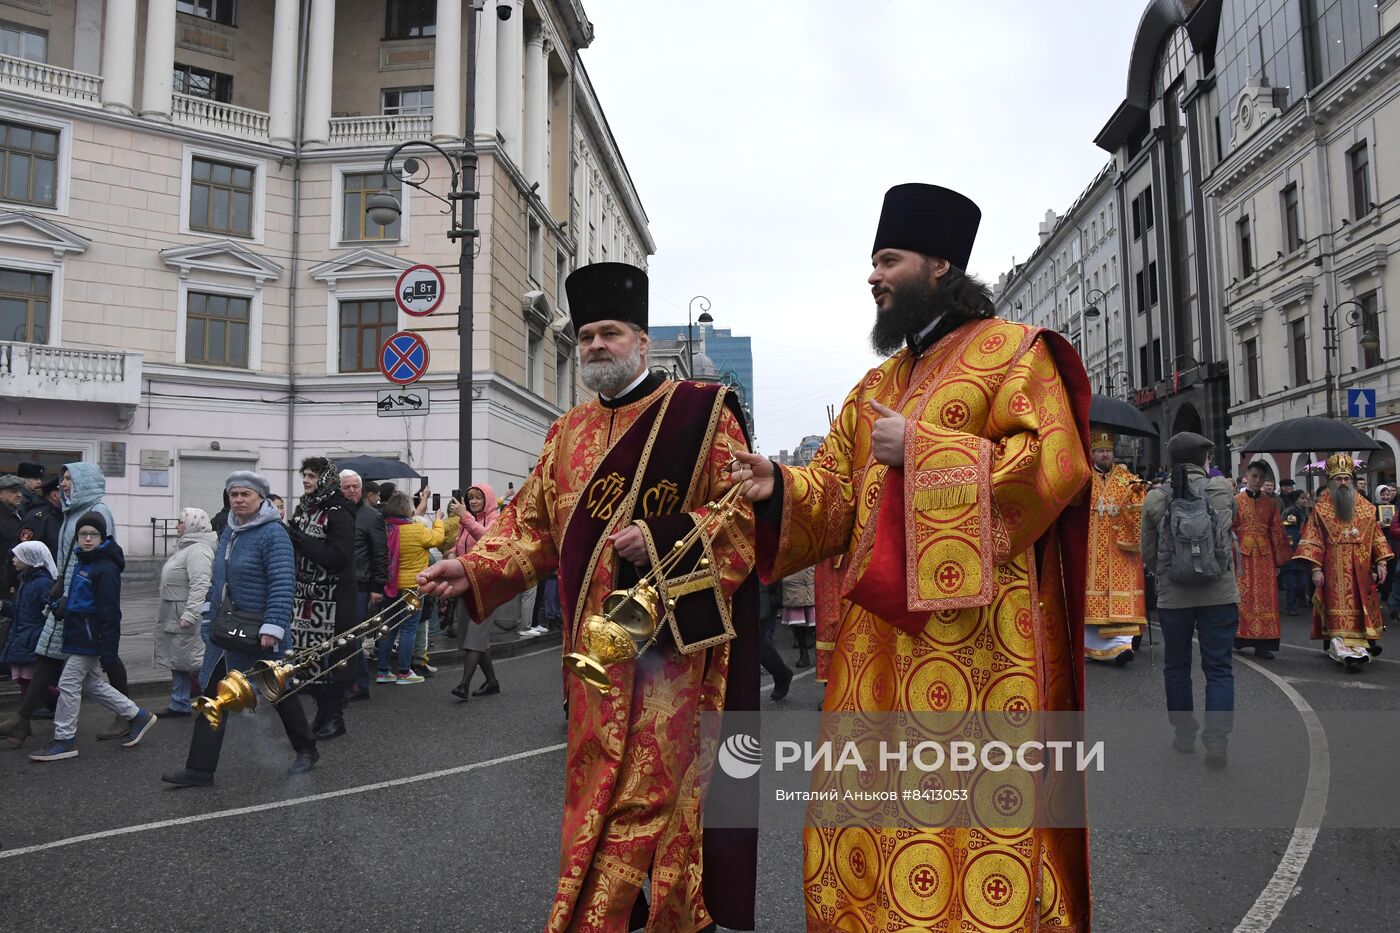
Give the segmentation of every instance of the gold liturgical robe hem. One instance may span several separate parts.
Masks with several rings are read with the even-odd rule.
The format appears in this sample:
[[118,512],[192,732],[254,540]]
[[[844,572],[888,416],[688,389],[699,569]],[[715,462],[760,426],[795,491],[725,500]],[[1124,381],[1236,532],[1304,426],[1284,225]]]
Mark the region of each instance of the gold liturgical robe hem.
[[1357,498],[1353,520],[1345,522],[1338,518],[1330,495],[1323,492],[1302,532],[1295,554],[1296,558],[1322,570],[1325,583],[1315,596],[1311,638],[1326,640],[1340,636],[1347,647],[1362,648],[1381,638],[1385,628],[1378,591],[1371,574],[1375,565],[1394,556],[1378,524],[1375,506],[1363,498]]
[[1121,464],[1115,464],[1107,474],[1093,470],[1089,504],[1089,539],[1085,610],[1085,625],[1098,627],[1098,634],[1104,638],[1140,635],[1146,624],[1146,608],[1143,567],[1139,544],[1143,502],[1147,485]]
[[[683,656],[667,642],[654,647],[634,665],[609,665],[614,688],[604,695],[573,677],[563,677],[569,700],[565,797],[558,885],[546,930],[603,933],[626,929],[638,893],[650,878],[648,930],[692,930],[712,921],[703,897],[701,812],[714,750],[700,743],[699,714],[723,710],[729,666],[729,644]],[[484,619],[497,607],[557,568],[562,548],[580,546],[564,537],[575,508],[608,509],[613,531],[630,522],[634,503],[617,483],[594,484],[596,468],[648,407],[676,388],[666,383],[643,399],[611,410],[593,399],[568,411],[550,429],[536,468],[489,531],[462,560],[471,585],[466,604],[474,620]],[[744,431],[725,405],[696,468],[685,509],[697,517],[728,489],[731,448],[748,449]],[[729,600],[750,572],[753,558],[752,509],[746,503],[709,544],[721,591]],[[563,651],[574,651],[577,633],[570,623],[601,608],[605,596],[617,586],[619,565],[611,546],[602,548],[584,594],[559,592],[566,623]]]
[[1238,640],[1277,641],[1281,636],[1279,611],[1277,568],[1286,564],[1293,558],[1293,549],[1284,531],[1280,510],[1275,499],[1264,495],[1250,496],[1248,492],[1239,492],[1236,497],[1234,528],[1239,547],[1237,579],[1240,594]]
[[[923,622],[912,635],[846,598],[839,605],[824,707],[825,711],[1071,710],[1079,708],[1075,653],[1080,648],[1065,615],[1058,558],[1037,565],[1037,544],[1067,504],[1080,500],[1091,469],[1058,359],[1036,329],[993,319],[960,326],[916,361],[904,349],[869,374],[849,395],[809,468],[782,467],[782,513],[776,535],[760,524],[758,570],[769,581],[841,554],[844,594],[882,557],[871,555],[883,484],[902,473],[875,463],[871,449],[872,401],[902,412],[907,418],[902,523],[908,611],[923,607]],[[961,825],[891,828],[809,826],[804,835],[808,930],[829,933],[839,930],[1088,930],[1087,836],[1082,829],[1029,829],[1006,836],[981,831],[974,821]],[[1071,543],[1083,561],[1084,540]]]

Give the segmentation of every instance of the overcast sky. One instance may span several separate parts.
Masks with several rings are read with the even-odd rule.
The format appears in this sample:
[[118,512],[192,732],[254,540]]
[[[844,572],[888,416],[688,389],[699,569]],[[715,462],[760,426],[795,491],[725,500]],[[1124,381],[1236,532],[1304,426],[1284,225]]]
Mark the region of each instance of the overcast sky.
[[858,378],[878,361],[867,345],[874,308],[865,278],[883,191],[895,184],[918,180],[952,187],[977,200],[984,214],[970,269],[990,282],[1036,248],[1038,223],[1048,207],[1063,212],[1109,158],[1091,142],[1123,98],[1130,46],[1146,0],[1080,0],[1072,4],[1025,0],[767,0],[763,2],[700,3],[695,0],[584,0],[596,41],[581,54],[645,208],[658,249],[650,261],[651,322],[685,324],[688,301],[697,294],[710,298],[716,325],[753,336],[756,433],[764,453],[793,448],[805,434],[826,434],[826,405],[839,403]]

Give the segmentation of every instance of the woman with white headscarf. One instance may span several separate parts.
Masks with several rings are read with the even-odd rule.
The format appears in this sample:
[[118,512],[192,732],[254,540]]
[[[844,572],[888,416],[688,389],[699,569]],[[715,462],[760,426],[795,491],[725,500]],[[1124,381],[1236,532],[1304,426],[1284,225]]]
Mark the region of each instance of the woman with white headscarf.
[[203,662],[204,644],[201,634],[201,621],[207,601],[212,572],[213,552],[217,539],[206,511],[196,508],[186,508],[181,512],[177,530],[179,537],[175,552],[163,565],[160,581],[160,605],[154,641],[154,665],[169,670],[172,683],[169,706],[160,716],[185,717],[191,715],[191,697],[199,692],[198,677]]
[[12,680],[19,686],[21,698],[26,695],[36,658],[36,648],[45,622],[44,611],[53,582],[57,576],[57,569],[48,548],[39,540],[22,542],[13,548],[12,561],[20,582],[13,600],[0,606],[0,613],[12,620],[0,654],[0,662],[8,666]]

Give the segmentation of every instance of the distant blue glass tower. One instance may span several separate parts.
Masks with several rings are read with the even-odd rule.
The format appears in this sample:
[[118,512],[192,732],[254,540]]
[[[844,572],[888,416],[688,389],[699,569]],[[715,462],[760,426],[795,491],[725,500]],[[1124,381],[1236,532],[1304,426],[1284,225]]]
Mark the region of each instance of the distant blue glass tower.
[[[743,405],[751,414],[754,408],[753,363],[751,337],[733,335],[730,329],[717,329],[710,325],[695,325],[697,347],[703,344],[707,355],[714,364],[722,382],[732,385],[741,392]],[[686,325],[653,325],[647,329],[654,339],[685,341],[686,337]]]

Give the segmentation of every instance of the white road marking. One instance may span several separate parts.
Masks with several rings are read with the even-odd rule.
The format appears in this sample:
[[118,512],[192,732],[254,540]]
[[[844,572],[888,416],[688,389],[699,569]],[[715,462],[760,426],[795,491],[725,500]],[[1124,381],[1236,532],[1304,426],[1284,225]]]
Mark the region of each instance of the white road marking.
[[1319,678],[1313,678],[1286,676],[1281,679],[1290,684],[1314,684],[1368,690],[1385,690],[1389,689],[1386,685],[1370,683],[1352,680],[1327,680]]
[[559,743],[492,759],[435,771],[327,792],[248,806],[106,830],[0,852],[0,860],[88,842],[148,831],[264,812],[344,797],[456,775],[564,750],[567,743]]
[[1284,679],[1261,665],[1246,658],[1236,658],[1275,684],[1294,705],[1307,729],[1309,745],[1309,766],[1307,782],[1295,829],[1284,853],[1271,878],[1250,909],[1234,929],[1234,933],[1265,933],[1276,920],[1296,890],[1297,883],[1315,845],[1326,807],[1330,783],[1330,757],[1326,733],[1317,714],[1301,694]]

